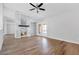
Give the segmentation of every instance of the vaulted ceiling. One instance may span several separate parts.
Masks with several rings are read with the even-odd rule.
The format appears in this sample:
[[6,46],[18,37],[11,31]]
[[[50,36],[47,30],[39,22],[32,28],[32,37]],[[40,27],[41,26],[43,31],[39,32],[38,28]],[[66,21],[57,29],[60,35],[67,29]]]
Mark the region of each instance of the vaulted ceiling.
[[[16,11],[20,11],[31,17],[35,19],[45,19],[45,18],[57,16],[68,12],[73,12],[73,10],[76,10],[74,11],[79,10],[78,6],[79,8],[79,4],[74,4],[60,3],[43,3],[45,4],[41,7],[47,10],[45,11],[40,11],[37,15],[36,10],[30,11],[28,10],[32,8],[34,8],[28,3],[6,3],[5,2],[4,7],[9,8]],[[35,3],[34,2],[34,4],[35,4]],[[76,6],[76,7],[75,8],[75,6]]]

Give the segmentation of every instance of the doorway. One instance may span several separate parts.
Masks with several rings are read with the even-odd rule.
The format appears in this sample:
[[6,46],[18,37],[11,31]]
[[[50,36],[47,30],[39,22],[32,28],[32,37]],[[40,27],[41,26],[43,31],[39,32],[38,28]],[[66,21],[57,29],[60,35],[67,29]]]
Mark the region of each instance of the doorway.
[[38,31],[39,35],[46,36],[47,34],[47,25],[45,24],[38,24]]

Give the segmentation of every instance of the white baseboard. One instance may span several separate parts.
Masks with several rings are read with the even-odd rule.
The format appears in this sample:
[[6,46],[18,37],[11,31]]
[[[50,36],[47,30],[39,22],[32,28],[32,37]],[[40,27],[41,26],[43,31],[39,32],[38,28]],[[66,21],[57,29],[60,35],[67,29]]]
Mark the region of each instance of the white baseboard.
[[[71,40],[59,38],[51,36],[43,36],[45,37],[53,39],[59,40],[72,43],[79,44],[79,39],[78,41],[76,40]],[[39,35],[37,36],[41,36],[43,35]]]

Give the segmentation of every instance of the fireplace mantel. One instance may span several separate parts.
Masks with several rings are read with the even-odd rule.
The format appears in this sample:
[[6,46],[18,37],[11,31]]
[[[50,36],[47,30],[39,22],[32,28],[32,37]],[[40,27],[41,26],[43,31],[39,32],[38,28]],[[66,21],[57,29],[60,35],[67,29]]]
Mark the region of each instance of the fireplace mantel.
[[19,25],[19,27],[29,27],[29,25]]

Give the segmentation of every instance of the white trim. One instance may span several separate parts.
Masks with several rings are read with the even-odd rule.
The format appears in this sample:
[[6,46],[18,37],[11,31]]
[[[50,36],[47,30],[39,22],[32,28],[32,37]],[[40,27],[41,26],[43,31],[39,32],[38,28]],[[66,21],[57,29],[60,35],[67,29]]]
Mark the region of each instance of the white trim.
[[[79,41],[69,40],[59,38],[48,36],[44,36],[45,37],[58,40],[64,41],[72,43],[79,44]],[[43,36],[44,35],[37,35],[39,36]]]

